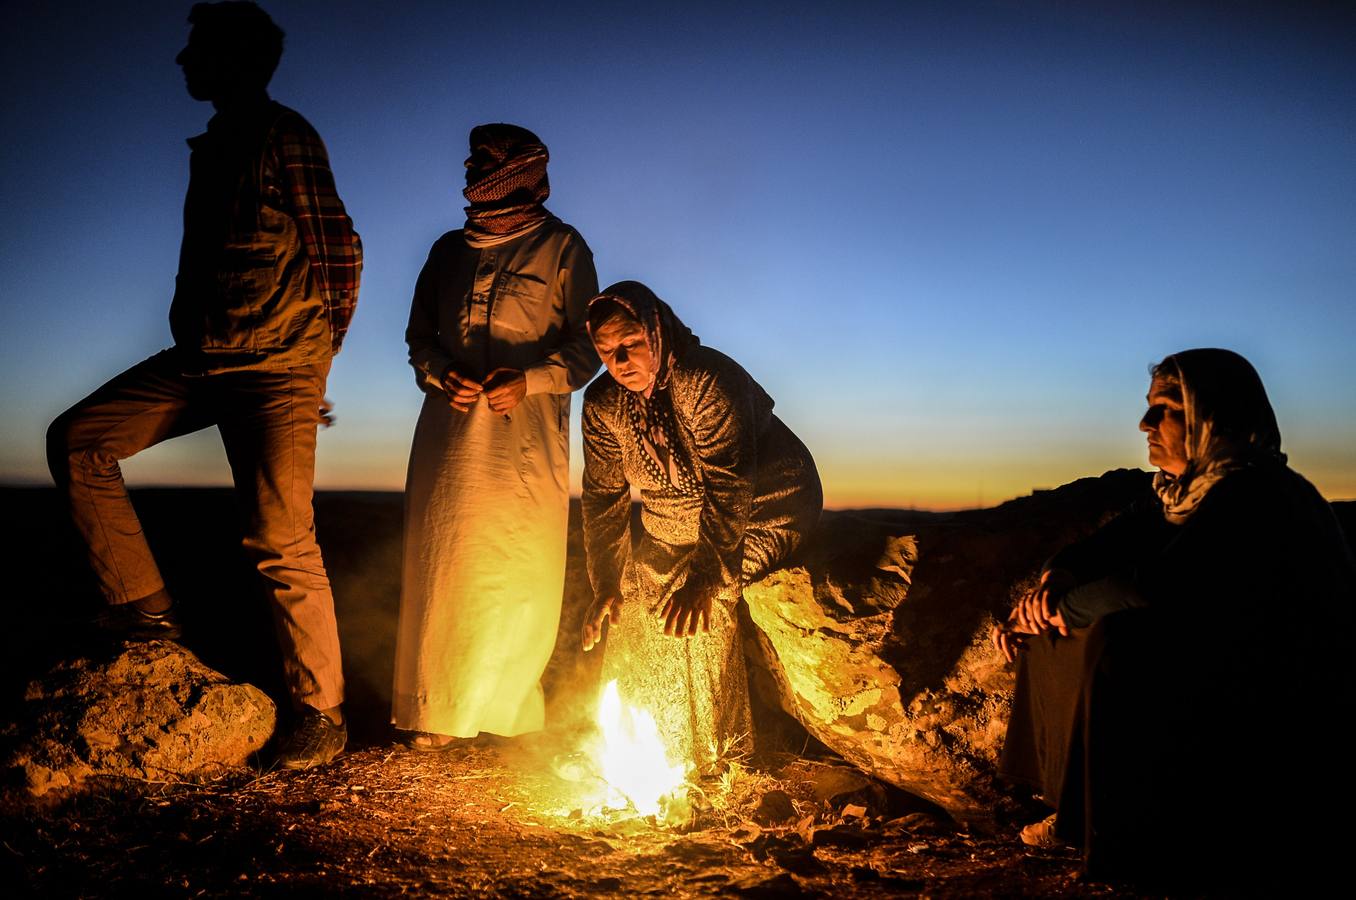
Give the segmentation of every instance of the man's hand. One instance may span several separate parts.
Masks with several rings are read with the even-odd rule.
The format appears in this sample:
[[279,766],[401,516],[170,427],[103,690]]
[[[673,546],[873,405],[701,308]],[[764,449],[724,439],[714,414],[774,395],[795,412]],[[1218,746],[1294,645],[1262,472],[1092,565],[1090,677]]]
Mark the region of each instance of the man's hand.
[[689,637],[697,634],[698,630],[709,633],[709,626],[713,591],[699,587],[690,579],[678,590],[672,594],[658,613],[658,617],[665,620],[665,635],[677,637]]
[[1073,576],[1064,570],[1052,569],[1043,573],[1039,584],[1019,601],[1009,622],[1014,622],[1017,631],[1036,634],[1050,627],[1056,627],[1063,636],[1069,633],[1057,611],[1058,604],[1065,593],[1074,586]]
[[479,383],[456,372],[450,364],[444,371],[440,378],[440,384],[447,394],[450,407],[465,414],[480,396],[484,387]]
[[524,373],[520,370],[508,368],[499,368],[490,373],[485,380],[484,391],[487,401],[494,412],[506,415],[521,402],[526,394],[526,381]]
[[604,630],[603,626],[605,621],[614,625],[619,624],[622,604],[621,599],[613,597],[599,601],[595,600],[586,613],[581,632],[581,644],[583,651],[587,652],[601,641]]
[[328,397],[322,397],[319,410],[320,423],[320,427],[327,428],[335,424],[336,419],[333,414],[334,404]]

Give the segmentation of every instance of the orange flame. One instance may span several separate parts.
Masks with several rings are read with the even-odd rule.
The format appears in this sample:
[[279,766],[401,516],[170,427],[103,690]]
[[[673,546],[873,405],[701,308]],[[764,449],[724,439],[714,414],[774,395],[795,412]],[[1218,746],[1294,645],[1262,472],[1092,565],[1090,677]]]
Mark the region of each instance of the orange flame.
[[615,808],[625,806],[628,800],[641,815],[657,814],[665,797],[675,792],[685,782],[686,766],[669,764],[667,752],[653,717],[648,711],[622,703],[616,683],[615,679],[606,686],[601,700],[597,719],[603,736],[604,744],[599,755],[603,778],[615,795],[608,804]]

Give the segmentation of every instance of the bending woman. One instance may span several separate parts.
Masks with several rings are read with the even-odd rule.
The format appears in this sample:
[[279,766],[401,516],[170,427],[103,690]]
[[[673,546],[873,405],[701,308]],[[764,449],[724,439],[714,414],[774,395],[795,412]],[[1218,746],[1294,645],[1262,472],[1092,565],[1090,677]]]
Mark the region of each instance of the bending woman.
[[[650,710],[675,754],[707,770],[722,752],[748,741],[751,729],[746,677],[735,612],[744,587],[788,559],[818,520],[823,496],[814,462],[808,450],[772,412],[773,400],[735,361],[701,343],[664,302],[638,282],[620,282],[590,301],[588,323],[593,342],[608,371],[586,390],[583,417],[585,462],[582,505],[588,569],[596,600],[583,627],[583,649],[594,647],[609,622],[604,679],[617,679],[623,700]],[[641,534],[632,551],[631,487],[641,491]]]
[[1237,854],[1266,828],[1264,857],[1283,861],[1292,880],[1306,873],[1301,858],[1321,861],[1322,835],[1302,827],[1320,792],[1313,776],[1331,766],[1333,782],[1321,791],[1348,792],[1345,755],[1313,727],[1326,719],[1343,719],[1351,712],[1353,679],[1345,648],[1356,608],[1356,564],[1330,506],[1306,480],[1287,467],[1274,414],[1257,373],[1245,359],[1227,350],[1201,349],[1171,355],[1154,368],[1141,430],[1146,433],[1156,492],[1087,539],[1050,559],[1036,588],[993,635],[1009,659],[1022,648],[1014,706],[1001,766],[1007,778],[1033,786],[1057,813],[1022,831],[1027,844],[1066,843],[1083,849],[1087,874],[1103,878],[1218,879],[1232,873],[1256,880],[1257,865],[1239,868]]
[[586,304],[598,287],[591,252],[577,232],[546,211],[548,151],[534,134],[515,125],[481,125],[471,131],[466,177],[466,225],[436,241],[416,285],[406,337],[419,386],[426,394],[412,444],[405,497],[404,557],[393,696],[393,721],[416,750],[438,750],[481,731],[510,736],[543,728],[544,704],[539,680],[554,645],[563,590],[567,519],[569,394],[585,384],[599,365],[585,326]]

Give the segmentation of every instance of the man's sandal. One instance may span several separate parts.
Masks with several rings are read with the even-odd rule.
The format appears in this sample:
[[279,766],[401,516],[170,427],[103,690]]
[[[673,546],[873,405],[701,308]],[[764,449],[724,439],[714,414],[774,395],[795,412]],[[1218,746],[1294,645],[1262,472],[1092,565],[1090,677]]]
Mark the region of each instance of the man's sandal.
[[412,731],[404,739],[404,743],[407,748],[413,751],[423,753],[436,753],[445,751],[452,747],[458,740],[455,736],[423,731]]
[[1056,836],[1056,814],[1052,814],[1046,818],[1026,826],[1020,831],[1020,838],[1024,845],[1040,849],[1054,849],[1066,846],[1065,842]]

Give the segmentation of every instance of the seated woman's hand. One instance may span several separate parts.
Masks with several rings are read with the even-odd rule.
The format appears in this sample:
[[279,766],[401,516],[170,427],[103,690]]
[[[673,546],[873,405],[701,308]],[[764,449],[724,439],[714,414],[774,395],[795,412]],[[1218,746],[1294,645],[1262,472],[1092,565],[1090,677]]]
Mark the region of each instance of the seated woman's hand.
[[1037,634],[1051,627],[1057,628],[1061,634],[1067,635],[1068,631],[1058,613],[1058,605],[1064,594],[1074,586],[1074,578],[1070,573],[1057,569],[1043,571],[1039,584],[1025,595],[1017,604],[1008,622],[1014,631],[1029,634]]
[[612,597],[593,601],[586,613],[581,631],[581,644],[583,651],[587,652],[601,641],[603,633],[603,626],[605,621],[615,625],[619,623],[622,604],[621,598]]
[[665,621],[664,631],[666,635],[678,637],[687,637],[695,635],[699,631],[708,632],[712,601],[715,591],[690,579],[672,594],[660,610],[658,616]]
[[993,626],[991,633],[991,642],[1005,657],[1008,662],[1012,662],[1018,653],[1024,648],[1029,635],[1015,629],[1013,620],[1011,616],[1007,622],[996,622]]

